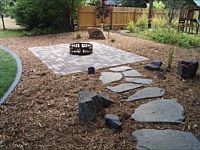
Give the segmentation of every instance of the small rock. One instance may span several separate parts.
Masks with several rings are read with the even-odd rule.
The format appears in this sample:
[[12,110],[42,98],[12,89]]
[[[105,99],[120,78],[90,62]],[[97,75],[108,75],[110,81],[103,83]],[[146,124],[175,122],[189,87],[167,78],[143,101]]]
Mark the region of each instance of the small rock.
[[88,70],[88,74],[95,74],[95,68],[93,67],[89,67]]
[[157,76],[158,78],[163,80],[167,78],[165,76],[164,73],[160,72],[159,72],[159,74]]
[[106,124],[111,128],[117,129],[121,128],[121,123],[119,117],[115,115],[111,114],[106,114],[105,119]]
[[145,69],[152,71],[159,71],[162,64],[162,61],[158,60],[156,60],[151,62],[145,66]]

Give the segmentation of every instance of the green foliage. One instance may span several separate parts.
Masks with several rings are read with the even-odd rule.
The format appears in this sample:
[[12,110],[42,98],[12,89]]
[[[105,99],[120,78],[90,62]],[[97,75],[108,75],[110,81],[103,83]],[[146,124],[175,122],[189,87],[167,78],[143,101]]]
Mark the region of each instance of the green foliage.
[[148,23],[147,25],[148,19],[148,18],[147,14],[142,14],[142,15],[138,17],[136,24],[136,25],[139,29],[140,30],[142,31],[148,28]]
[[79,32],[76,36],[76,39],[81,39],[81,34]]
[[110,5],[106,4],[107,0],[98,0],[96,4],[96,15],[99,20],[100,20],[100,23],[104,23],[105,19],[106,18],[110,16],[112,11],[112,7]]
[[[153,6],[153,8],[158,9],[164,9],[165,8],[165,4],[161,1],[154,1]],[[147,4],[147,8],[149,8],[149,4]]]
[[110,42],[115,42],[116,39],[113,37],[111,37]]
[[167,28],[168,24],[167,19],[167,17],[163,17],[155,16],[154,18],[153,16],[152,23],[152,27],[156,29],[161,28]]
[[168,60],[168,68],[171,68],[172,66],[173,58],[174,50],[174,46],[173,49],[171,49],[170,53],[169,51]]
[[134,33],[136,28],[135,29],[135,24],[133,20],[129,20],[127,24],[127,25],[126,29],[130,31],[132,33]]
[[0,74],[0,99],[1,99],[10,87],[14,80],[17,72],[17,65],[15,59],[7,52],[1,49],[0,50],[0,71],[1,69]]
[[17,37],[19,37],[23,36],[28,35],[31,33],[29,32],[21,29],[19,30],[1,30],[0,33],[0,38]]
[[195,35],[191,35],[184,33],[178,33],[177,31],[173,29],[169,31],[166,29],[152,29],[148,31],[148,35],[151,40],[161,43],[166,44],[170,44],[182,47],[188,48],[192,46],[200,45],[200,37]]
[[52,32],[53,31],[73,31],[74,29],[74,20],[76,20],[77,14],[77,10],[78,6],[82,0],[56,0],[58,1],[50,0],[19,0],[15,5],[13,10],[14,14],[13,16],[16,20],[17,24],[18,24],[24,27],[29,30],[34,30],[32,29],[39,30],[37,29],[43,30]]
[[146,4],[148,0],[119,0],[120,3],[122,7],[133,7],[146,8],[147,6],[147,4]]

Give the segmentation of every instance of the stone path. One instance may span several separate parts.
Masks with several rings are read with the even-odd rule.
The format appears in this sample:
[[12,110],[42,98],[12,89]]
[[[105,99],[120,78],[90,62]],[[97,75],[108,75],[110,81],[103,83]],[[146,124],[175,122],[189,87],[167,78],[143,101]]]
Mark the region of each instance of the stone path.
[[71,55],[69,52],[69,44],[65,44],[49,46],[33,47],[29,48],[29,50],[43,62],[50,69],[56,74],[61,75],[63,75],[85,71],[90,67],[94,67],[97,69],[101,68],[114,66],[119,65],[141,61],[147,60],[147,58],[128,52],[115,48],[111,47],[95,42],[89,42],[89,43],[93,44],[93,54],[84,56]]
[[[124,92],[131,90],[138,90],[125,101],[133,102],[137,100],[148,99],[156,98],[164,96],[165,92],[164,89],[157,87],[144,87],[142,90],[143,85],[149,86],[153,81],[150,79],[140,78],[143,76],[138,71],[134,70],[127,66],[121,66],[108,69],[114,72],[102,72],[100,78],[99,78],[104,85],[106,82],[106,88],[110,90],[115,93],[119,93]],[[142,129],[143,130],[138,130],[132,133],[133,138],[137,139],[137,144],[136,149],[139,150],[171,149],[176,150],[174,149],[189,150],[200,149],[200,142],[192,133],[174,130],[170,130]],[[154,100],[148,103],[140,105],[138,108],[136,108],[131,118],[138,122],[163,123],[169,123],[178,124],[183,123],[185,118],[184,115],[184,109],[182,105],[178,103],[176,99],[161,99],[157,100]],[[115,86],[109,86],[109,83],[118,81],[124,78],[127,83],[123,83]],[[116,78],[116,71],[119,77],[121,78]],[[114,117],[113,121],[117,120]],[[132,82],[138,84],[131,84]]]

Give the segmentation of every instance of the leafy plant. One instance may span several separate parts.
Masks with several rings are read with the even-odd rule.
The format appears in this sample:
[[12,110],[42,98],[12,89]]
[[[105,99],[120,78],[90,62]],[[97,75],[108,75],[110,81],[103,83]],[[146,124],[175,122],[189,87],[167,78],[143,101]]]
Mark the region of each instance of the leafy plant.
[[136,24],[136,25],[139,29],[140,30],[142,31],[148,28],[147,24],[148,20],[148,18],[147,14],[142,14],[142,15],[138,17]]
[[126,29],[130,31],[132,33],[136,32],[135,31],[135,24],[133,20],[129,20],[127,24],[127,25]]
[[81,36],[79,32],[76,36],[76,39],[81,39]]
[[115,42],[115,38],[111,37],[110,42]]

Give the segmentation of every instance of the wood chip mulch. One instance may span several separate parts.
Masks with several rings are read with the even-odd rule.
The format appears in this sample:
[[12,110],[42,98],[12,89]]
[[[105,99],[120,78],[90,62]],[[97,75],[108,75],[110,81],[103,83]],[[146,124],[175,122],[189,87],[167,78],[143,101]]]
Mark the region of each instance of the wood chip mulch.
[[[200,139],[200,69],[198,70],[196,78],[183,80],[177,75],[177,60],[198,60],[200,63],[200,53],[191,49],[175,48],[174,58],[172,72],[164,72],[167,62],[169,51],[173,48],[172,46],[160,44],[153,42],[113,33],[109,35],[117,39],[113,43],[108,40],[89,40],[87,32],[80,32],[82,39],[75,39],[77,33],[67,33],[52,35],[0,39],[0,44],[16,52],[23,62],[23,72],[21,80],[16,88],[10,96],[5,104],[0,107],[0,149],[41,149],[45,150],[50,149],[118,149],[135,149],[136,143],[131,134],[138,129],[150,128],[159,129],[172,129],[191,132]],[[126,98],[135,92],[134,90],[120,94],[115,94],[106,89],[99,79],[101,71],[108,71],[108,68],[97,70],[97,75],[89,75],[85,72],[61,76],[57,76],[50,70],[36,57],[28,50],[29,47],[71,43],[80,41],[95,41],[110,46],[134,53],[149,58],[148,61],[130,64],[127,65],[137,70],[147,78],[151,78],[154,82],[152,86],[157,86],[165,89],[166,91],[164,98],[176,98],[180,104],[182,104],[185,110],[185,123],[180,125],[170,124],[139,123],[129,118],[137,107],[152,100],[146,99],[134,102],[124,102]],[[84,90],[92,91],[97,93],[101,93],[111,98],[115,103],[110,107],[105,109],[99,113],[95,121],[91,122],[80,122],[78,119],[77,100],[78,102],[78,93]],[[120,116],[122,121],[122,130],[119,131],[110,129],[105,125],[104,119],[105,113],[111,113]],[[144,69],[144,65],[153,60],[163,60],[162,70],[165,74],[166,78],[164,81],[157,78],[158,72],[151,72]],[[109,84],[116,85],[125,81]]]

